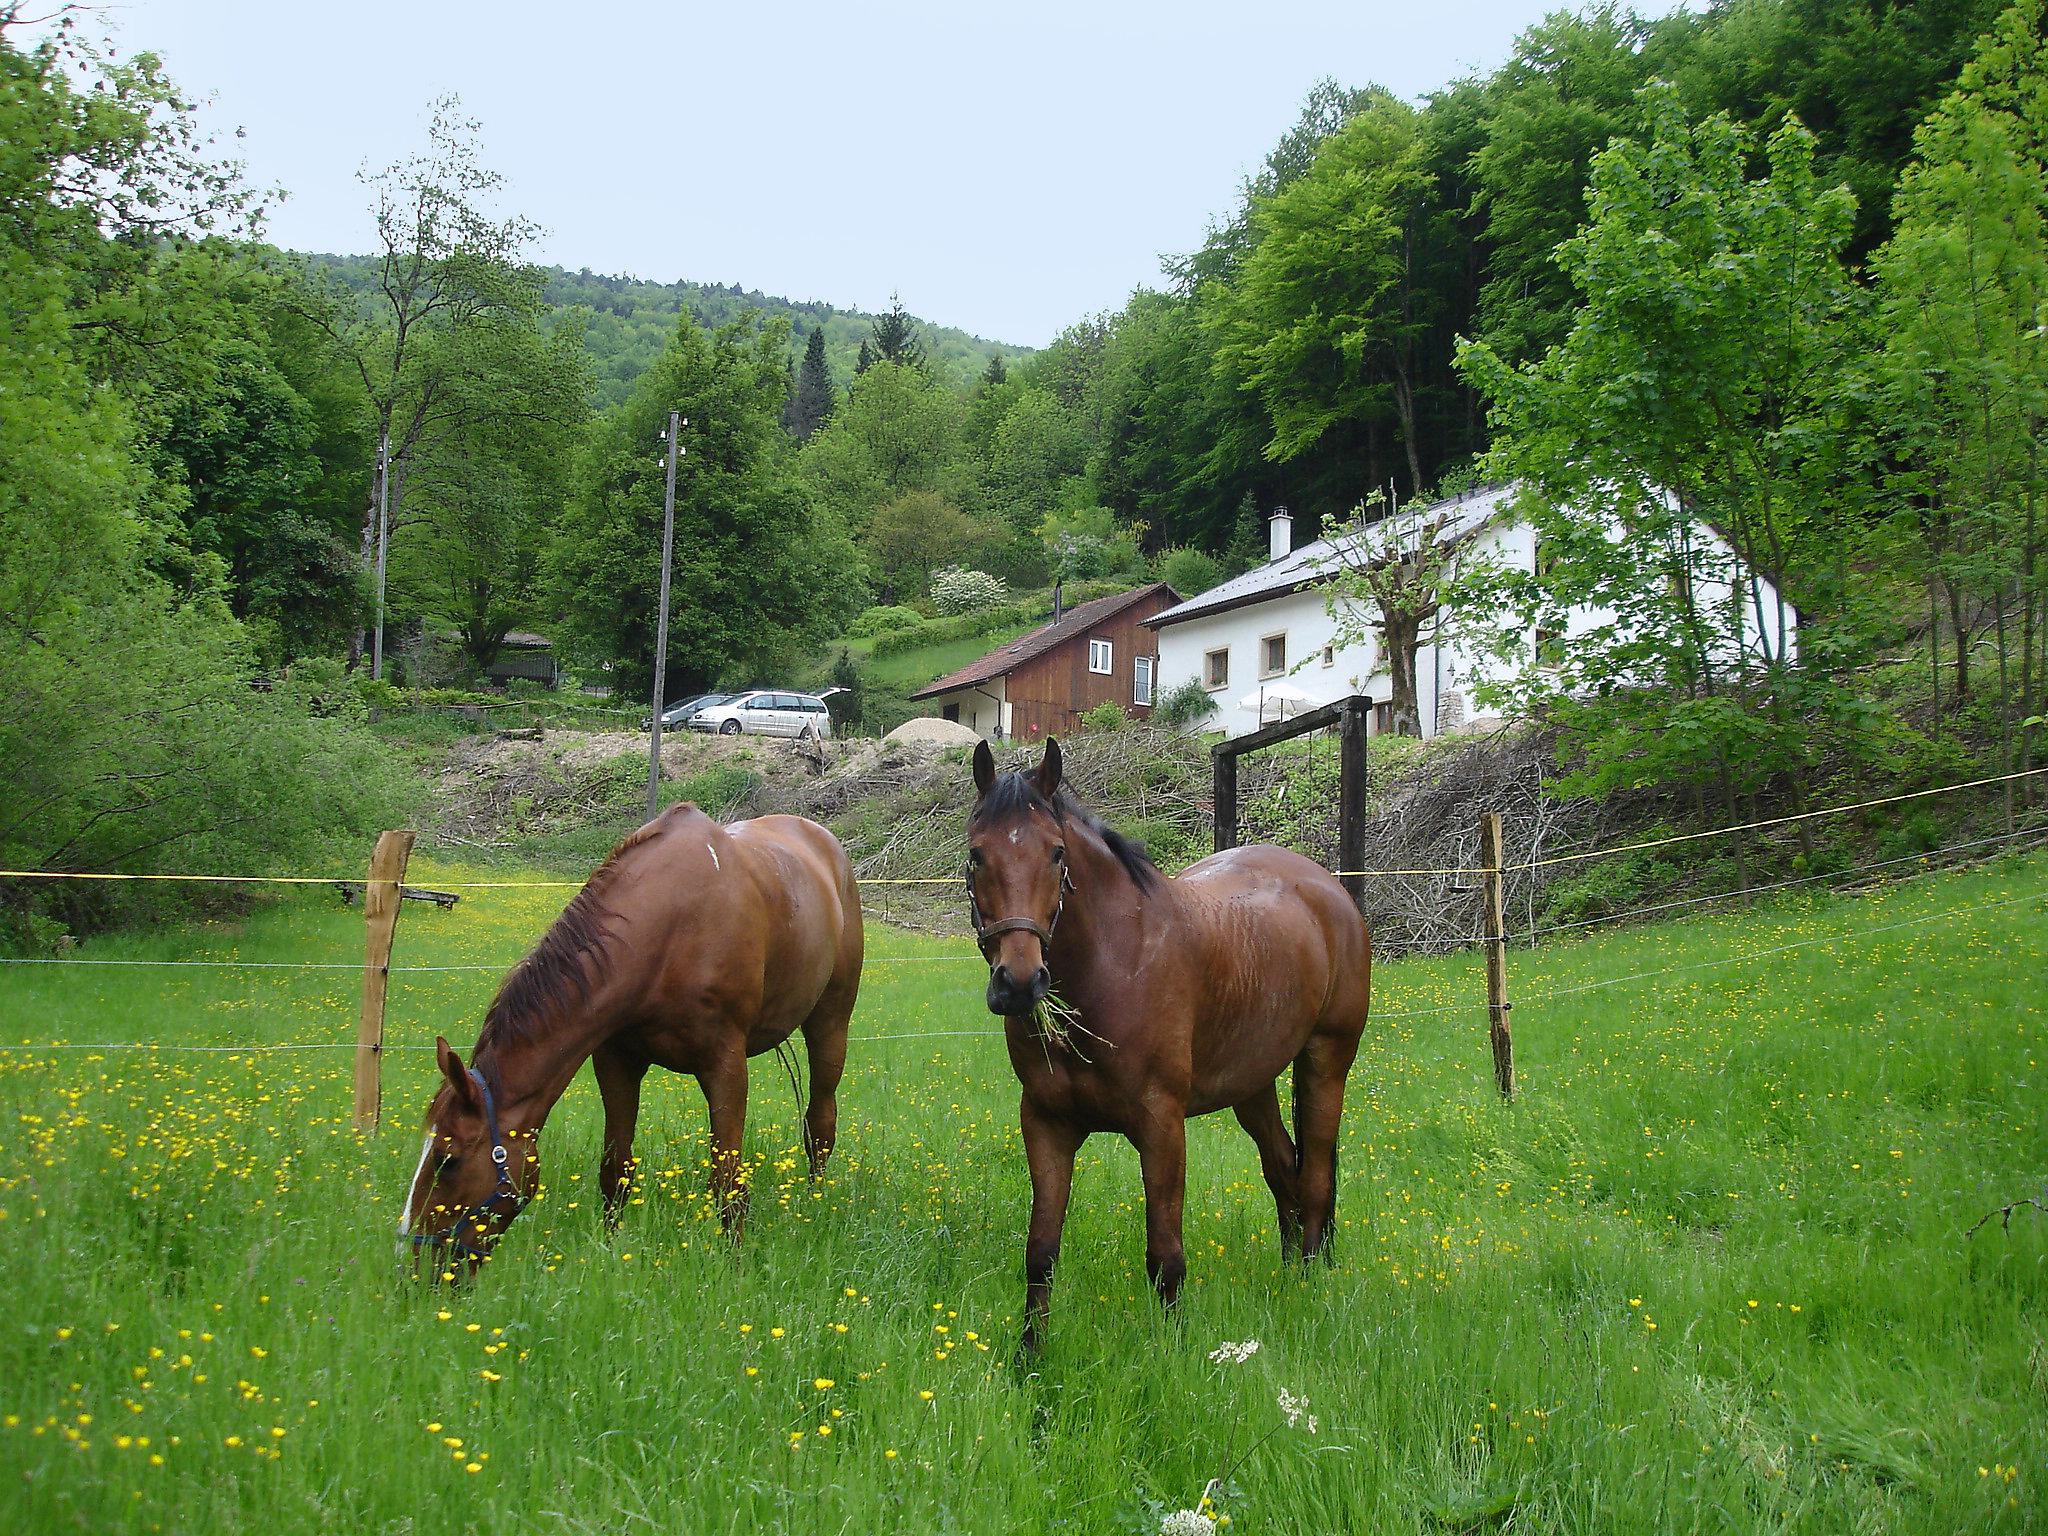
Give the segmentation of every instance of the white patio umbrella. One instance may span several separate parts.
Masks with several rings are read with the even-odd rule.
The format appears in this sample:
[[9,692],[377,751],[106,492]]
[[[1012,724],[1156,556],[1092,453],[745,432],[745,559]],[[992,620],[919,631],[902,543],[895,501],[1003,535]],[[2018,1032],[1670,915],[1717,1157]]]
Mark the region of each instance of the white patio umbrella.
[[1259,691],[1240,700],[1238,708],[1257,711],[1257,719],[1264,723],[1270,718],[1280,721],[1314,708],[1326,702],[1285,681],[1275,681],[1261,684]]

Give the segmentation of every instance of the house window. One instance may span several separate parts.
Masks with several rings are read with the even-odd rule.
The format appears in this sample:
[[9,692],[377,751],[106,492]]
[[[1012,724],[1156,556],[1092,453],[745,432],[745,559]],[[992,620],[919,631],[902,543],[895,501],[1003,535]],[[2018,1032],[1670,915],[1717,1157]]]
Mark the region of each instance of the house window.
[[1263,637],[1260,643],[1261,678],[1278,677],[1286,671],[1286,637],[1284,633]]
[[947,721],[958,723],[959,717],[960,705],[956,702],[944,705],[942,711],[942,718]]
[[1554,670],[1562,667],[1564,659],[1565,637],[1562,632],[1538,627],[1534,633],[1535,664],[1540,668]]
[[1089,645],[1089,669],[1091,673],[1108,674],[1112,672],[1113,656],[1112,642],[1106,640],[1090,640]]
[[1321,665],[1325,668],[1333,668],[1335,660],[1335,648],[1333,644],[1323,646],[1321,653]]
[[1374,707],[1374,728],[1379,735],[1391,732],[1393,725],[1392,706],[1390,701],[1376,703]]
[[1156,658],[1142,655],[1134,660],[1134,704],[1141,706],[1150,706],[1153,702],[1153,677]]
[[1229,684],[1229,652],[1227,648],[1206,652],[1204,662],[1204,674],[1205,686],[1211,690],[1226,688]]

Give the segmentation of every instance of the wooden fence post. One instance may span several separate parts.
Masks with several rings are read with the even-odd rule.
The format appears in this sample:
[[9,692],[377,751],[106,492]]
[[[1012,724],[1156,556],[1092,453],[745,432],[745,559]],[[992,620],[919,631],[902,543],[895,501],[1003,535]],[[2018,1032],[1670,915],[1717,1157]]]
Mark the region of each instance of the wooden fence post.
[[402,904],[401,885],[416,834],[413,830],[394,830],[381,833],[372,855],[364,890],[366,945],[363,996],[359,1024],[354,1083],[354,1119],[357,1132],[373,1132],[379,1121],[381,1098],[380,1068],[389,968],[396,925]]
[[1503,1099],[1512,1099],[1514,1092],[1514,1068],[1505,972],[1505,926],[1502,817],[1498,812],[1483,813],[1481,827],[1481,857],[1484,886],[1484,938],[1489,1019],[1489,1035],[1497,1086]]
[[[1365,855],[1365,832],[1367,816],[1367,702],[1355,696],[1344,701],[1340,730],[1339,812],[1339,869],[1347,871],[1361,871]],[[1365,878],[1358,872],[1340,877],[1356,904],[1362,900]]]
[[1212,748],[1213,770],[1213,834],[1214,850],[1219,852],[1237,846],[1238,832],[1237,787],[1238,783],[1237,758],[1227,742]]

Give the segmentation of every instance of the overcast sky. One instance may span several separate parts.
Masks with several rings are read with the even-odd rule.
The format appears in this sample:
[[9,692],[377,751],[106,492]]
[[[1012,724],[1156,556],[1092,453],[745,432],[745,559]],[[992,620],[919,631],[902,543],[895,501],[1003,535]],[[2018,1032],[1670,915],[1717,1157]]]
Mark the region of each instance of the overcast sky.
[[1315,79],[1380,83],[1409,98],[1506,58],[1515,35],[1559,0],[1367,0],[1363,3],[1131,4],[1038,0],[1028,6],[780,3],[527,5],[368,0],[337,7],[282,0],[129,0],[107,11],[123,50],[156,49],[182,87],[205,100],[206,123],[230,135],[254,182],[287,189],[269,237],[299,250],[365,251],[372,235],[358,168],[385,164],[422,145],[428,101],[451,90],[482,124],[485,160],[508,179],[508,206],[545,226],[537,259],[654,279],[736,282],[769,293],[875,310],[897,291],[913,313],[1015,344],[1039,345],[1080,315],[1119,306],[1134,286],[1156,281],[1161,254],[1190,250],[1293,118]]

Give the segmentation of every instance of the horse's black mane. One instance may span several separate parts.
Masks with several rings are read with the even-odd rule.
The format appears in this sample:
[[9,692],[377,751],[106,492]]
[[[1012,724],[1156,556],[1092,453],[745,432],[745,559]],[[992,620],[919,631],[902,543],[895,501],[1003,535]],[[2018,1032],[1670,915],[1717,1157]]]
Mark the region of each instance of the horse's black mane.
[[1063,784],[1049,803],[1028,774],[1017,772],[999,773],[973,811],[974,822],[1044,810],[1063,824],[1078,824],[1101,839],[1140,890],[1151,891],[1163,877],[1141,843],[1120,833],[1085,808]]
[[652,834],[652,822],[622,841],[570,902],[530,952],[508,974],[489,1007],[476,1043],[479,1054],[486,1045],[529,1041],[538,1036],[545,1025],[587,999],[592,985],[592,968],[603,959],[610,936],[609,925],[614,915],[602,899],[622,855]]

